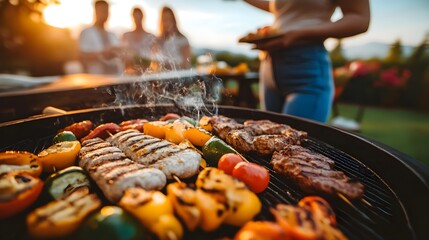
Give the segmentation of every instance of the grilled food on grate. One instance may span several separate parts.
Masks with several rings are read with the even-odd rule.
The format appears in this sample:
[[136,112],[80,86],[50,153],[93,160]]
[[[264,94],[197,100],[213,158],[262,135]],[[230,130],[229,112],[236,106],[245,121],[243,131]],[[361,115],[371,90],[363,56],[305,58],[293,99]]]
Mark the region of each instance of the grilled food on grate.
[[160,189],[164,187],[166,183],[166,178],[163,172],[157,169],[147,167],[133,161],[128,158],[118,148],[113,146],[109,143],[99,138],[95,138],[84,141],[79,155],[79,165],[87,171],[100,188],[108,200],[112,202],[117,202],[122,196],[125,190],[131,187],[140,187],[147,190]]
[[238,150],[242,152],[250,152],[254,151],[260,154],[268,155],[280,150],[285,146],[289,144],[300,144],[307,136],[306,132],[296,130],[287,125],[273,122],[269,120],[248,120],[241,124],[233,119],[223,116],[213,116],[211,120],[214,131],[217,135]]
[[323,193],[335,196],[340,193],[350,199],[354,199],[359,198],[363,195],[364,187],[360,182],[352,180],[341,171],[337,171],[333,169],[334,161],[324,156],[297,145],[289,145],[280,151],[273,154],[271,162],[275,171],[282,173],[293,179],[302,190],[311,193]]
[[142,133],[136,130],[127,130],[115,134],[109,138],[107,140],[120,149],[130,158],[135,162],[143,165],[149,167],[149,166],[160,170],[165,174],[168,179],[172,179],[174,175],[180,178],[187,178],[195,175],[198,173],[201,157],[199,153],[184,146],[176,145],[168,141],[159,139]]

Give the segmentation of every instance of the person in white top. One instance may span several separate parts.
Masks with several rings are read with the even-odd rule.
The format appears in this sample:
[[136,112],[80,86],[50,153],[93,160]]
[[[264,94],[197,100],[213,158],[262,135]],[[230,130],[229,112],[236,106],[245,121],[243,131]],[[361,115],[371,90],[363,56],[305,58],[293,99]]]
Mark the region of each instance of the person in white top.
[[190,61],[191,55],[191,48],[188,39],[179,31],[175,15],[172,9],[166,6],[161,9],[160,22],[160,28],[159,26],[160,34],[158,40],[160,46],[157,58],[158,64],[162,66],[160,68],[170,70],[177,69],[186,69],[191,67]]
[[157,44],[157,40],[156,36],[146,31],[143,26],[144,15],[141,8],[135,7],[132,11],[132,15],[135,27],[134,31],[127,32],[123,34],[122,41],[126,50],[126,63],[127,67],[132,69],[145,71],[149,65],[152,58],[153,51]]
[[92,26],[83,30],[79,37],[79,45],[81,58],[85,71],[85,72],[93,74],[120,74],[122,71],[122,61],[120,58],[120,50],[119,46],[120,42],[114,33],[110,32],[105,29],[105,24],[109,15],[109,6],[107,2],[98,0],[94,4],[94,13],[95,21]]
[[[329,56],[323,44],[324,40],[328,38],[343,38],[353,36],[367,31],[370,20],[369,0],[273,0],[269,1],[253,0],[244,0],[249,4],[273,14],[275,19],[271,28],[282,36],[265,41],[262,41],[254,46],[258,49],[266,51],[267,55],[261,62],[260,71],[260,89],[262,105],[265,110],[294,115],[321,122],[327,122],[332,104],[334,89],[332,75],[332,68]],[[343,17],[335,22],[331,22],[331,17],[337,7],[342,11]]]

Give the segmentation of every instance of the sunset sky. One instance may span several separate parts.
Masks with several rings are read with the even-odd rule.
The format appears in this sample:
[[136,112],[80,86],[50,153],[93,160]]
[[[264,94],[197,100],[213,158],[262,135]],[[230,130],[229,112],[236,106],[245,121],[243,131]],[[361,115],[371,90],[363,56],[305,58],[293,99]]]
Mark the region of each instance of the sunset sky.
[[[180,29],[188,38],[192,46],[198,48],[212,48],[250,54],[254,54],[258,52],[250,50],[250,45],[236,43],[240,37],[262,26],[270,25],[274,18],[268,13],[257,9],[240,0],[144,0],[110,0],[111,6],[108,28],[113,31],[119,36],[124,32],[132,28],[132,23],[130,15],[131,9],[135,6],[141,6],[145,13],[145,26],[148,31],[157,34],[159,10],[163,5],[168,5],[175,10]],[[370,0],[372,18],[369,32],[343,41],[345,46],[359,45],[370,42],[378,42],[391,43],[397,39],[401,39],[402,43],[408,45],[416,45],[420,43],[426,34],[429,34],[429,0]],[[69,27],[76,38],[82,28],[91,24],[92,20],[92,0],[61,0],[61,4],[48,7],[45,12],[45,19],[49,24],[59,27]],[[329,39],[326,44],[328,48],[332,47],[335,41]],[[340,17],[338,12],[333,19]]]

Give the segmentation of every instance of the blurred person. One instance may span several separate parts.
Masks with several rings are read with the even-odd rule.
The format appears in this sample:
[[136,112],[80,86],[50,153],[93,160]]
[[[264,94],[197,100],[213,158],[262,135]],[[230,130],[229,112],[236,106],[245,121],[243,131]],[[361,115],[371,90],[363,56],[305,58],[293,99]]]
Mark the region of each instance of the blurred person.
[[133,31],[127,32],[123,34],[122,39],[123,44],[127,51],[126,56],[126,64],[127,68],[133,69],[137,67],[142,68],[139,70],[145,70],[149,65],[150,61],[152,58],[152,52],[155,47],[157,43],[156,36],[146,31],[143,26],[144,20],[144,14],[141,8],[135,7],[132,11],[132,16],[134,23],[135,27]]
[[[343,38],[353,36],[367,31],[370,20],[369,0],[348,1],[344,0],[273,0],[269,1],[253,0],[244,0],[248,3],[260,9],[270,12],[274,15],[274,22],[271,29],[282,34],[280,37],[260,42],[254,48],[263,50],[266,55],[262,57],[260,69],[260,91],[263,109],[301,117],[321,122],[326,122],[329,116],[334,94],[334,87],[331,62],[323,43],[328,38]],[[341,9],[343,16],[340,20],[332,23],[331,18],[337,6]]]
[[188,39],[179,31],[175,15],[172,9],[168,7],[164,6],[161,10],[160,19],[159,32],[158,43],[159,41],[158,61],[161,66],[169,70],[178,69],[186,69],[191,67],[190,61],[191,55],[191,48]]
[[94,2],[94,16],[95,20],[92,26],[83,30],[79,37],[79,43],[81,58],[85,71],[92,74],[120,74],[122,71],[122,62],[119,56],[120,49],[119,46],[120,43],[115,34],[106,30],[105,25],[109,16],[109,4],[105,1],[99,0]]

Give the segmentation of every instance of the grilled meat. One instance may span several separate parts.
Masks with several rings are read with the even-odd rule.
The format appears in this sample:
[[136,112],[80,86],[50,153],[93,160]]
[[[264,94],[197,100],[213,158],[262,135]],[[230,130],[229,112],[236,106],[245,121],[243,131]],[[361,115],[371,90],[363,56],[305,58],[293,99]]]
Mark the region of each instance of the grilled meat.
[[253,140],[254,150],[260,154],[271,154],[275,151],[279,151],[289,144],[293,144],[295,143],[294,139],[288,137],[284,135],[262,135],[258,136],[255,136]]
[[244,125],[239,123],[233,119],[220,115],[218,116],[213,116],[210,121],[213,127],[214,132],[220,137],[220,138],[225,140],[227,135],[231,130],[242,129],[244,128]]
[[199,153],[184,146],[179,146],[164,140],[159,139],[142,133],[136,130],[128,130],[117,133],[108,139],[111,143],[119,148],[129,157],[134,161],[145,166],[159,169],[166,175],[168,179],[172,179],[174,175],[180,178],[187,178],[196,175],[199,169],[201,157]]
[[285,146],[289,144],[299,145],[307,136],[306,132],[296,130],[287,125],[273,122],[269,120],[248,120],[241,124],[233,119],[223,116],[212,116],[211,121],[215,133],[236,149],[243,152],[255,151],[260,154],[271,154],[275,151],[279,151]]
[[330,159],[320,154],[312,152],[309,150],[297,145],[288,145],[280,151],[273,154],[271,162],[275,171],[286,175],[297,183],[298,186],[304,191],[311,193],[323,193],[335,196],[340,193],[351,199],[359,198],[363,195],[364,187],[360,182],[352,180],[342,172],[333,169],[334,162]]
[[140,187],[147,190],[160,189],[164,187],[166,183],[166,178],[162,171],[142,165],[133,161],[126,157],[124,153],[118,148],[113,146],[109,143],[99,138],[95,138],[84,141],[79,155],[79,165],[83,168],[88,171],[90,175],[100,188],[108,200],[112,202],[117,202],[122,196],[125,190],[132,187]]
[[226,136],[226,142],[232,146],[236,149],[242,152],[249,152],[254,150],[254,146],[253,142],[254,140],[253,133],[250,131],[246,129],[236,129],[228,132]]
[[269,120],[248,120],[244,122],[244,126],[248,127],[254,131],[255,135],[259,135],[268,134],[273,135],[282,134],[282,131],[290,127],[288,125],[276,123]]
[[306,132],[297,130],[287,125],[283,124],[276,123],[269,120],[248,120],[244,122],[244,126],[251,129],[257,136],[262,135],[283,135],[289,138],[289,143],[296,144],[300,144],[302,140],[306,138],[307,134]]

